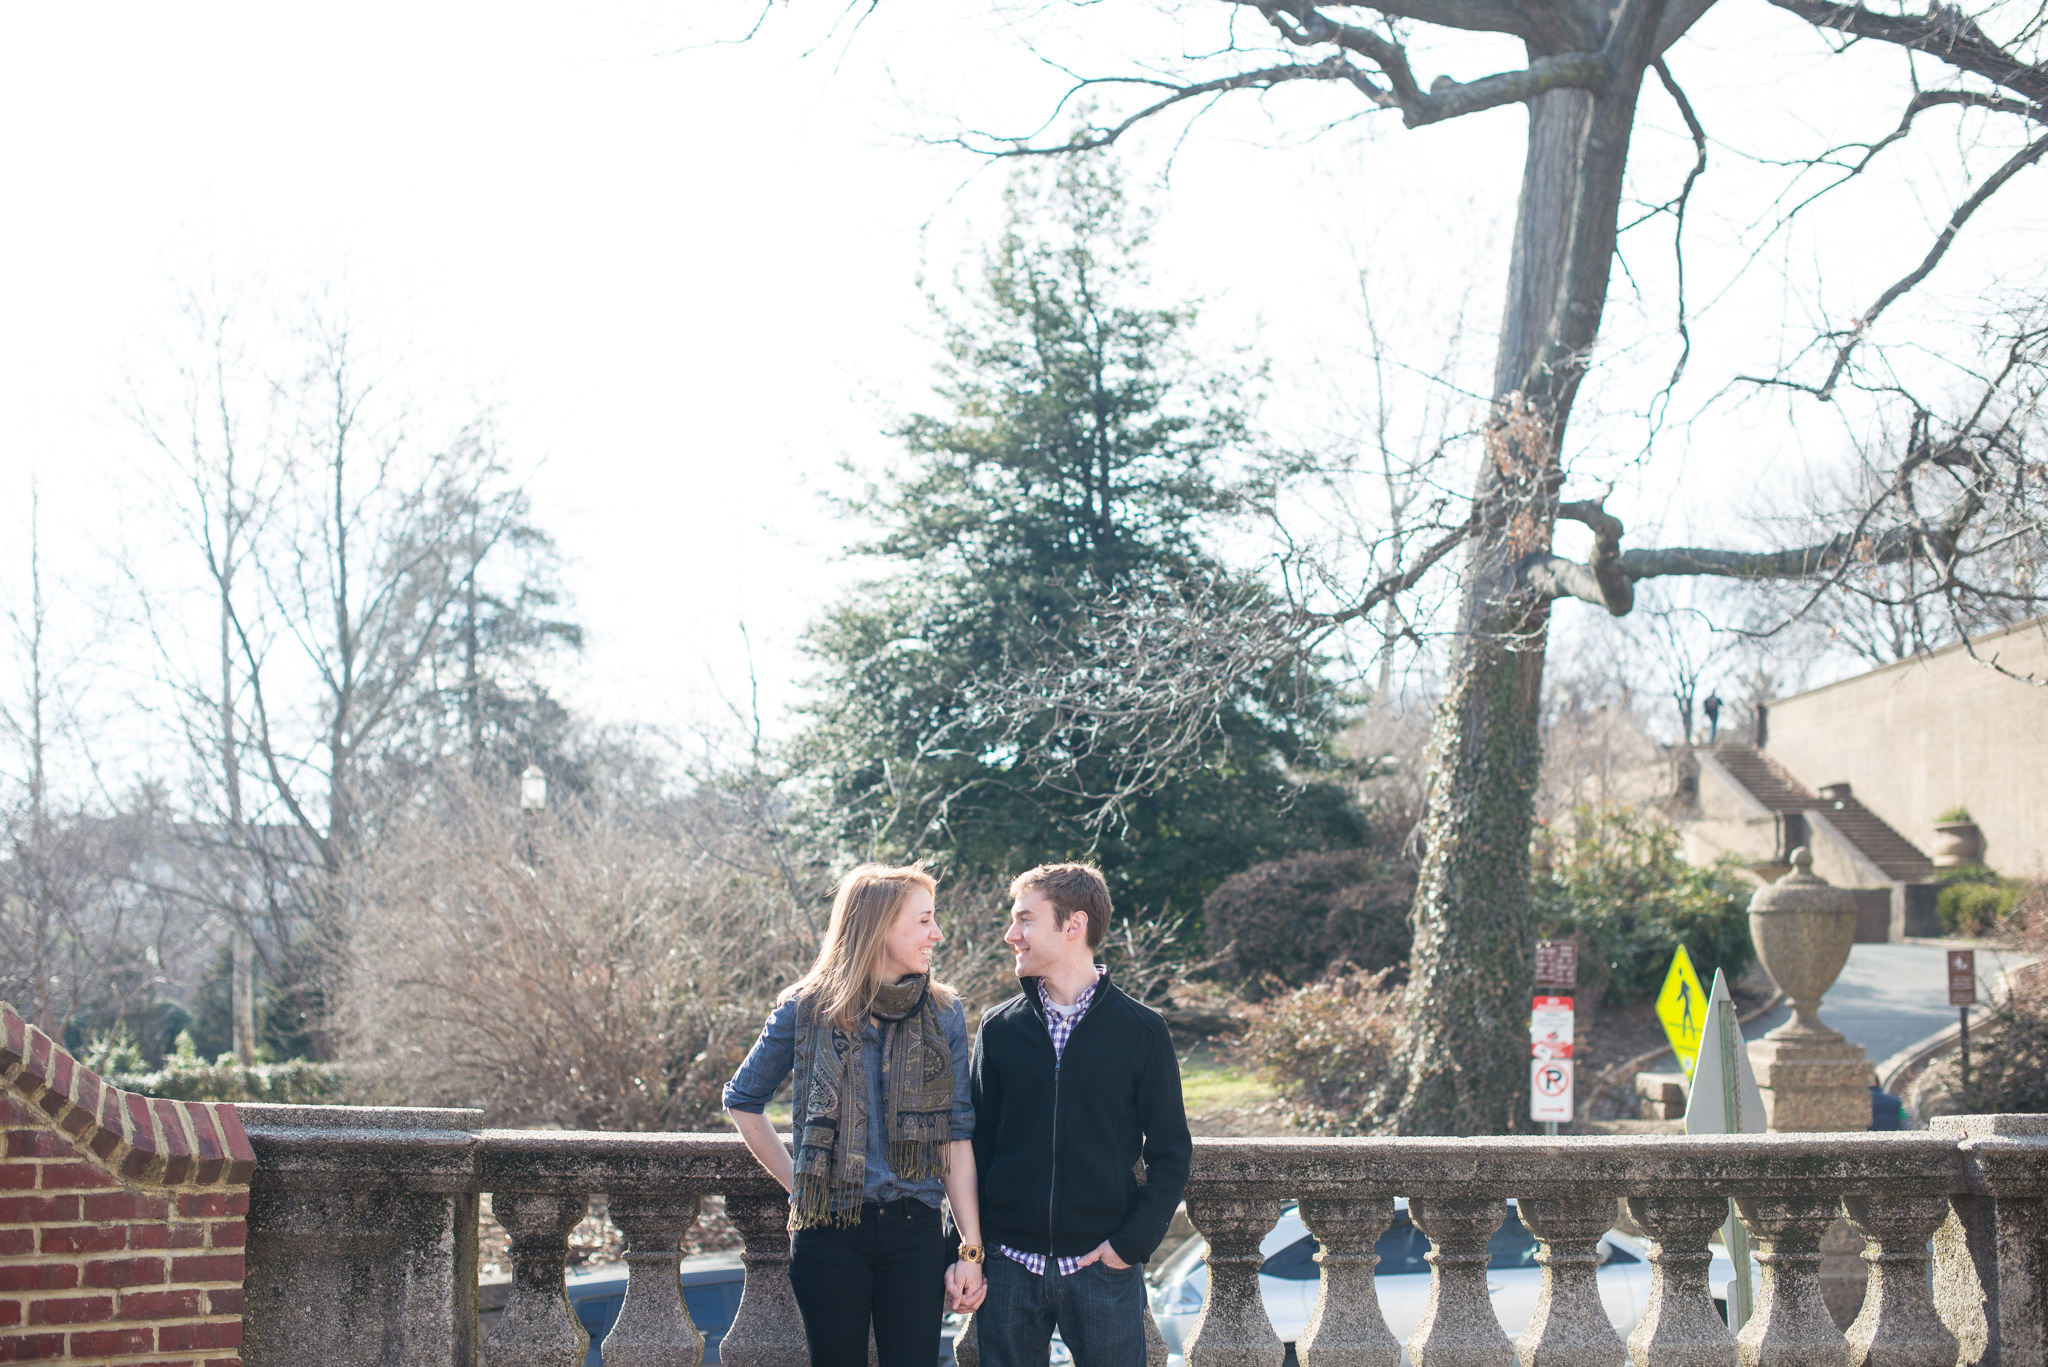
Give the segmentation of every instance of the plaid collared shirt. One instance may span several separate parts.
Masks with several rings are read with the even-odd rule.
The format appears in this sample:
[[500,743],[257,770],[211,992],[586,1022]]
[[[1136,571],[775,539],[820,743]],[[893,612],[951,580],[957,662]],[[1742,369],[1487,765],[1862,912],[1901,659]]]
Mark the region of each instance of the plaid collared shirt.
[[[1079,994],[1072,1007],[1062,1010],[1043,997],[1042,984],[1041,993],[1046,1009],[1047,1026],[1057,1059],[1063,1057],[1064,1049],[1075,1025],[1085,1012],[1099,984],[1104,968],[1098,965],[1096,983],[1091,984]],[[1046,1255],[1026,1253],[998,1244],[997,1252],[1038,1275],[1045,1274],[1047,1262]],[[1058,1258],[1058,1269],[1063,1276],[1072,1276],[1080,1267],[1082,1256]]]

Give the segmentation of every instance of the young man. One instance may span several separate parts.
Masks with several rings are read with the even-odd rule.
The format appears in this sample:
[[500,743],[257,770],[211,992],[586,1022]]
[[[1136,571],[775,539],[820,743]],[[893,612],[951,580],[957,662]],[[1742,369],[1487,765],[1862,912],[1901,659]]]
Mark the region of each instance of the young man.
[[[986,1297],[975,1316],[981,1367],[1046,1367],[1055,1326],[1078,1367],[1143,1367],[1145,1296],[1141,1266],[1155,1251],[1183,1194],[1192,1158],[1176,1058],[1161,1015],[1119,991],[1093,959],[1107,932],[1112,903],[1101,873],[1086,864],[1056,864],[1031,869],[1013,881],[1009,943],[1023,991],[984,1016],[972,1053],[974,1139],[986,1250]],[[1133,1171],[1142,1156],[1144,1181]]]

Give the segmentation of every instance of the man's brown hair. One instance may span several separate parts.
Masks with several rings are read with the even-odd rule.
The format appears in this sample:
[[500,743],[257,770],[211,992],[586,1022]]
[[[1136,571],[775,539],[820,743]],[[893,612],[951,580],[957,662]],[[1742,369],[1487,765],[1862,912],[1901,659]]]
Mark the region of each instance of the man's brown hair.
[[1081,914],[1087,918],[1086,940],[1090,950],[1099,949],[1107,935],[1112,908],[1110,893],[1103,875],[1095,866],[1079,863],[1061,863],[1038,866],[1016,876],[1009,889],[1012,902],[1029,891],[1043,896],[1053,907],[1056,927],[1063,928],[1072,915]]

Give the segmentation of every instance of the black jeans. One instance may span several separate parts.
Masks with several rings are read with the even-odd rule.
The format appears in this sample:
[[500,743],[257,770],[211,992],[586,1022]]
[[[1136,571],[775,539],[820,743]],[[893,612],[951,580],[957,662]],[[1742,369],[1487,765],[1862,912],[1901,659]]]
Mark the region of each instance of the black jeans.
[[869,1330],[871,1325],[881,1367],[935,1367],[944,1310],[944,1276],[952,1255],[938,1209],[914,1198],[903,1198],[883,1204],[865,1203],[858,1226],[799,1229],[793,1237],[788,1271],[803,1320],[811,1367],[867,1367]]

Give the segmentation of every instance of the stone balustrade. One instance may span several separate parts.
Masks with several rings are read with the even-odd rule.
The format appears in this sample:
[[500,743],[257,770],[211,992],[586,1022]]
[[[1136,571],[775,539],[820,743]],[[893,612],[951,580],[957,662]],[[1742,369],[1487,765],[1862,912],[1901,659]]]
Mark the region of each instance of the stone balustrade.
[[[1187,1214],[1211,1243],[1206,1310],[1187,1343],[1187,1367],[1282,1367],[1284,1352],[1260,1300],[1259,1242],[1291,1200],[1322,1247],[1319,1301],[1296,1347],[1301,1367],[1396,1367],[1401,1355],[1373,1293],[1374,1246],[1401,1195],[1433,1248],[1428,1310],[1405,1346],[1412,1367],[1987,1367],[2045,1367],[2042,1251],[2048,1224],[2048,1115],[1940,1120],[1931,1132],[1720,1136],[1198,1140]],[[745,1241],[746,1289],[720,1352],[730,1367],[804,1367],[806,1352],[788,1280],[784,1197],[733,1136],[481,1130],[476,1112],[243,1106],[241,1114],[257,1156],[249,1219],[248,1364],[431,1364],[435,1367],[578,1367],[588,1346],[563,1294],[566,1239],[589,1197],[602,1192],[629,1245],[626,1306],[602,1347],[609,1367],[695,1367],[703,1346],[676,1284],[678,1250],[706,1195],[719,1194]],[[1605,1318],[1595,1284],[1596,1244],[1620,1202],[1650,1237],[1651,1288],[1645,1313],[1624,1345]],[[1543,1289],[1530,1325],[1511,1342],[1489,1305],[1486,1244],[1513,1197],[1537,1242]],[[1733,1200],[1759,1252],[1757,1308],[1738,1335],[1725,1328],[1708,1284],[1709,1244]],[[1823,1305],[1818,1275],[1823,1235],[1842,1214],[1863,1238],[1871,1275],[1861,1314],[1844,1333]],[[476,1213],[483,1191],[513,1240],[514,1279],[502,1318],[487,1341],[476,1343]]]

